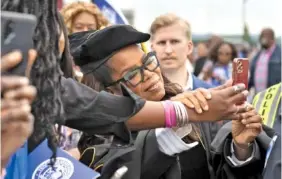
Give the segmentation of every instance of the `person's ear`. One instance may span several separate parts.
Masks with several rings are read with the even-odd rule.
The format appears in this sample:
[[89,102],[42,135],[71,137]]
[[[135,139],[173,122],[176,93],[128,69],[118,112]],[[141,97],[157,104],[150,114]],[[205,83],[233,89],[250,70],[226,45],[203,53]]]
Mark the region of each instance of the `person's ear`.
[[187,57],[191,55],[193,52],[194,46],[192,41],[188,41],[187,46]]
[[154,40],[152,36],[149,41],[150,45],[150,49],[153,51],[155,51],[154,46]]

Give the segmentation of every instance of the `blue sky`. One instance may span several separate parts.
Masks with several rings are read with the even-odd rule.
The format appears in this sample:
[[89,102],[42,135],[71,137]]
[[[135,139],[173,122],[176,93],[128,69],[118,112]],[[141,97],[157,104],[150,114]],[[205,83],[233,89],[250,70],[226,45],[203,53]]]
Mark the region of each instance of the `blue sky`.
[[[143,31],[147,31],[151,23],[156,16],[168,12],[172,12],[186,19],[191,23],[193,32],[199,34],[209,33],[222,34],[242,34],[242,0],[111,0],[116,5],[124,9],[135,9],[135,27]],[[282,0],[248,0],[246,6],[247,11],[246,16],[250,31],[253,34],[258,34],[263,27],[272,27],[276,32],[276,34],[281,36],[282,32],[281,10],[282,4]]]

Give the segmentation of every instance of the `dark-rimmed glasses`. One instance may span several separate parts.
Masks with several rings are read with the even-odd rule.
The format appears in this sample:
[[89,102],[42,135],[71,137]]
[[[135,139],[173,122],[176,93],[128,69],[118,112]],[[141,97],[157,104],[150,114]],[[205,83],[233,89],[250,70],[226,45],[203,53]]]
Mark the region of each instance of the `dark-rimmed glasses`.
[[159,62],[156,56],[156,53],[154,52],[148,52],[150,53],[146,54],[142,57],[142,61],[143,65],[130,70],[130,71],[127,72],[123,77],[116,81],[105,85],[107,87],[112,86],[121,82],[125,82],[128,83],[134,87],[138,86],[140,83],[144,82],[144,70],[147,70],[153,72],[159,67]]

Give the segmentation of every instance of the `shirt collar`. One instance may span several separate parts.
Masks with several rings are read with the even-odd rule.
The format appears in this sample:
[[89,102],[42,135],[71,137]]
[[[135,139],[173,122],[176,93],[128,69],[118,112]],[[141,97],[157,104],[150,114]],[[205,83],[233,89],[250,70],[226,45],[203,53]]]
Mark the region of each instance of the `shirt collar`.
[[184,89],[184,91],[188,91],[193,90],[193,79],[191,71],[190,73],[189,70],[187,70],[188,79],[186,83],[186,85]]
[[271,53],[275,50],[276,46],[275,42],[269,49],[263,49],[262,52],[265,53]]
[[186,61],[186,67],[189,72],[193,73],[194,69],[194,68],[190,60],[188,58]]

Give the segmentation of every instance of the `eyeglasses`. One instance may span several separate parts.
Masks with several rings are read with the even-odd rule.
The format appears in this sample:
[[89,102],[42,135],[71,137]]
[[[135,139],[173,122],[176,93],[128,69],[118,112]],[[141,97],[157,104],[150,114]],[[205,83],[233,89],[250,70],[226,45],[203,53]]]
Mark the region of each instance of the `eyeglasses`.
[[159,67],[159,62],[156,56],[155,52],[149,52],[148,54],[144,55],[142,59],[143,65],[134,69],[133,69],[128,72],[120,79],[114,82],[104,85],[107,87],[117,84],[121,82],[127,82],[134,87],[138,86],[140,83],[144,82],[144,70],[147,70],[153,72]]

